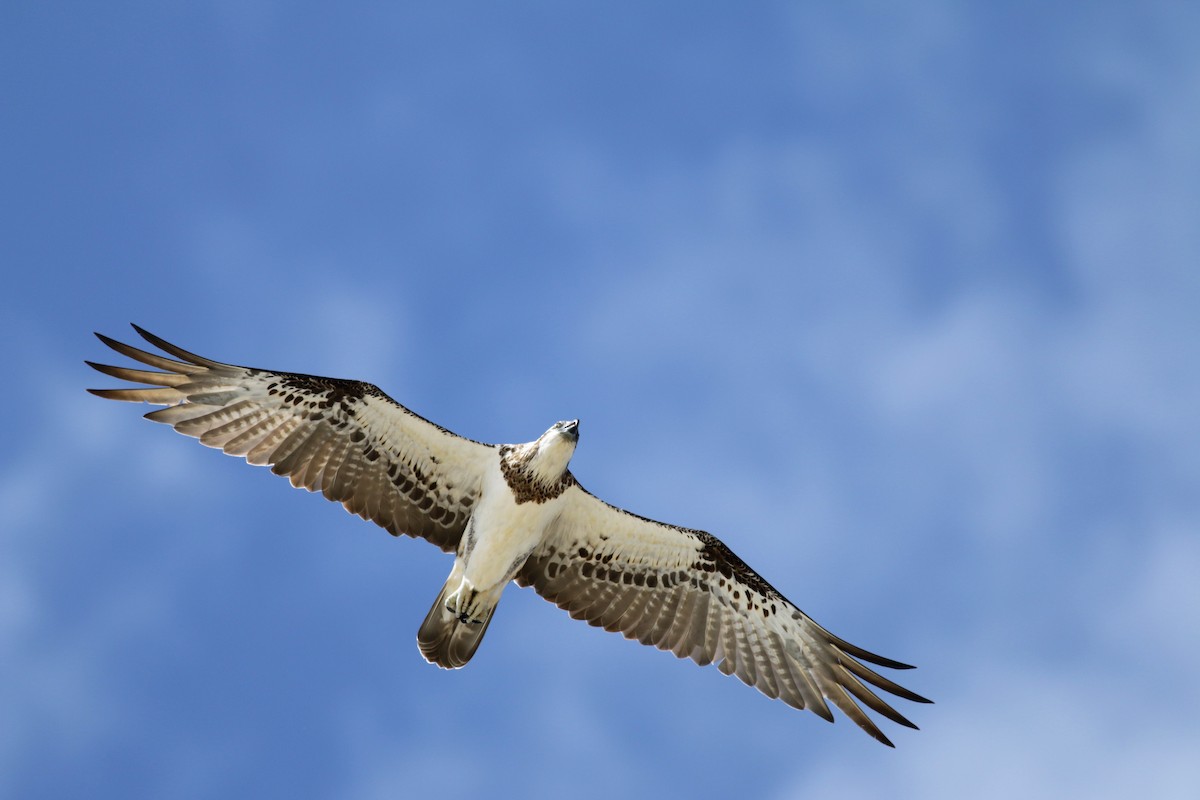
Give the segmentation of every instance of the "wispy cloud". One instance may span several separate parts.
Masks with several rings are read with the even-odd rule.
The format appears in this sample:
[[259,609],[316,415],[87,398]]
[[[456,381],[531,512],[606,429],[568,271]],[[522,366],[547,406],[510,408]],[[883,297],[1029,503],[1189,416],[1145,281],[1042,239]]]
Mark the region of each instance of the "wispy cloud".
[[[25,136],[13,196],[41,210],[69,156],[74,190],[10,235],[40,262],[14,275],[0,327],[11,348],[0,494],[0,791],[26,795],[87,779],[92,796],[215,796],[258,785],[370,798],[435,787],[450,795],[501,785],[580,796],[721,791],[780,796],[1127,796],[1144,792],[1147,773],[1163,797],[1197,795],[1196,738],[1182,709],[1196,704],[1197,517],[1200,296],[1197,16],[1165,4],[1093,10],[973,8],[935,2],[901,12],[768,9],[718,21],[694,15],[670,42],[646,38],[664,19],[531,18],[499,14],[485,27],[390,10],[272,24],[268,5],[234,13],[219,30],[165,17],[161,47],[125,49],[59,19],[19,36],[96,62],[79,80],[87,138],[31,102],[22,108],[56,137]],[[897,732],[897,753],[756,696],[735,681],[588,628],[513,588],[475,664],[452,675],[431,670],[416,654],[411,635],[450,563],[416,541],[395,542],[329,504],[136,418],[137,411],[84,396],[81,357],[101,358],[83,332],[119,314],[215,358],[372,380],[421,412],[474,436],[516,439],[569,414],[585,418],[576,471],[591,489],[638,512],[713,530],[806,610],[852,641],[921,666],[903,678],[938,704],[912,710],[921,733]],[[34,95],[58,98],[57,65],[40,62]]]

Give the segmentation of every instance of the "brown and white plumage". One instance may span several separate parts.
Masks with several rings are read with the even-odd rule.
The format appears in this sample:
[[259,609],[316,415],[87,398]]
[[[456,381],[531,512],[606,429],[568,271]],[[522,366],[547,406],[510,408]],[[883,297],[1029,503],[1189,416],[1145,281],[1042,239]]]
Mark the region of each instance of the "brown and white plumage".
[[769,696],[833,721],[827,699],[877,740],[892,745],[858,703],[904,726],[916,727],[875,693],[876,688],[911,701],[929,702],[860,662],[901,670],[910,667],[855,647],[818,626],[712,535],[648,520],[605,503],[585,491],[566,468],[578,438],[578,421],[558,423],[532,443],[496,446],[464,439],[411,412],[368,383],[227,365],[189,353],[134,326],[143,338],[175,358],[163,357],[96,334],[109,347],[155,370],[89,364],[106,375],[155,388],[88,390],[102,397],[168,406],[145,415],[207,444],[289,477],[293,485],[319,492],[392,533],[423,537],[456,556],[453,570],[418,633],[421,652],[430,661],[446,667],[462,667],[477,649],[505,586],[512,581],[532,588],[576,618],[734,675]]
[[88,391],[105,398],[169,406],[146,415],[149,420],[172,425],[179,432],[257,465],[270,465],[274,473],[288,476],[293,486],[319,492],[394,534],[423,537],[449,553],[455,550],[477,499],[479,476],[494,447],[459,437],[412,413],[369,384],[293,373],[275,372],[220,363],[189,353],[135,326],[140,336],[181,361],[150,353],[97,334],[112,349],[162,372],[86,363],[109,376],[161,388],[126,388]]
[[773,698],[833,720],[826,698],[880,742],[892,744],[854,700],[906,727],[916,727],[875,694],[867,684],[912,701],[930,702],[861,664],[861,660],[892,669],[909,669],[908,665],[870,653],[831,634],[803,613],[710,533],[663,524],[608,505],[577,486],[569,490],[567,507],[548,537],[531,556],[516,579],[577,618],[705,665],[712,663]]

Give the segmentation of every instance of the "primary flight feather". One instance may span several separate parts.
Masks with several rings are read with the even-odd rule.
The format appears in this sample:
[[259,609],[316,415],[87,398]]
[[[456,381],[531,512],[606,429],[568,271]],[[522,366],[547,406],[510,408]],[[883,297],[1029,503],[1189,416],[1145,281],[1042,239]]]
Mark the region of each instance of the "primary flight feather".
[[476,651],[508,582],[530,587],[574,617],[736,676],[769,696],[832,721],[828,700],[879,742],[892,745],[858,703],[899,724],[916,727],[874,692],[875,688],[914,702],[929,702],[862,663],[902,670],[911,667],[851,645],[815,623],[712,535],[643,518],[607,504],[583,490],[567,467],[579,438],[579,420],[558,422],[534,442],[494,446],[462,438],[406,409],[369,383],[236,366],[206,359],[179,348],[134,325],[141,336],[173,359],[96,334],[110,348],[154,370],[86,363],[108,376],[152,387],[88,390],[102,398],[165,405],[145,417],[291,479],[292,485],[320,493],[394,534],[421,537],[456,556],[451,573],[417,633],[420,651],[429,662],[451,669],[465,665]]

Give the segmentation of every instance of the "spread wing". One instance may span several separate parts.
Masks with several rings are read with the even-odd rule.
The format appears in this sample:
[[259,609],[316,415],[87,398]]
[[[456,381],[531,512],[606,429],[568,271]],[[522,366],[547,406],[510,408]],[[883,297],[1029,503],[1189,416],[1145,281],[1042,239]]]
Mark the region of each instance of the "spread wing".
[[495,458],[493,446],[462,438],[414,414],[369,383],[242,367],[209,360],[176,347],[134,325],[140,336],[178,360],[147,352],[97,334],[111,349],[162,372],[87,363],[104,374],[153,388],[88,390],[104,398],[168,406],[146,414],[147,419],[172,425],[179,432],[257,465],[270,465],[274,473],[289,476],[292,485],[320,492],[355,514],[378,524],[393,534],[423,537],[446,551],[454,551],[478,496],[486,463]]
[[872,687],[915,702],[930,702],[866,667],[862,661],[894,669],[909,669],[907,665],[870,653],[832,635],[793,605],[714,536],[704,532],[676,527],[643,518],[602,502],[576,485],[569,489],[562,514],[541,545],[533,553],[516,579],[577,618],[705,665],[715,662],[722,673],[734,675],[769,696],[833,721],[826,698],[878,741],[892,744],[855,701],[904,726],[917,727],[875,694]]

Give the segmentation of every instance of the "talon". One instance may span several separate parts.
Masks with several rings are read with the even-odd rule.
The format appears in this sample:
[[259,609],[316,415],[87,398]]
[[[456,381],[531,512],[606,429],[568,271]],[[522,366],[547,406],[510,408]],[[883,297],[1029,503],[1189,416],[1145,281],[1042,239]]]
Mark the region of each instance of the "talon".
[[482,624],[483,620],[472,614],[473,607],[477,606],[479,593],[473,589],[460,585],[459,589],[448,596],[445,605],[446,610],[453,614],[460,623],[467,624]]

